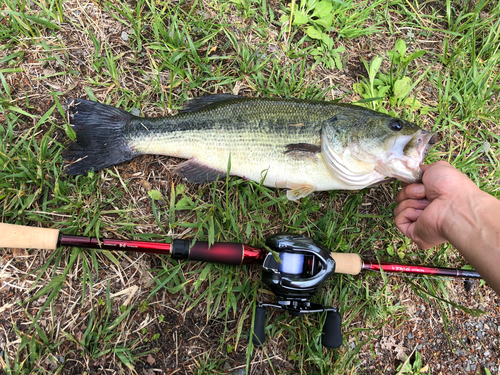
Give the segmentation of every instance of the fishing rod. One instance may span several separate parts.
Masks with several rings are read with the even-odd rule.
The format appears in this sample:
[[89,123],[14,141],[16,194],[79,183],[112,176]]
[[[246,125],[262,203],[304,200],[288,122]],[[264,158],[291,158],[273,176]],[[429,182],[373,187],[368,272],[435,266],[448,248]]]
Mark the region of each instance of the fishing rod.
[[61,246],[120,251],[127,251],[168,255],[173,259],[199,261],[232,265],[262,264],[262,280],[279,299],[276,303],[257,303],[252,340],[257,347],[265,342],[265,329],[266,308],[271,307],[285,310],[291,314],[298,316],[309,313],[327,312],[327,317],[323,327],[322,342],[326,348],[338,348],[342,345],[341,318],[338,309],[309,302],[316,291],[335,273],[356,275],[363,271],[380,271],[392,273],[428,275],[482,279],[476,271],[364,260],[356,253],[334,253],[305,236],[283,233],[274,235],[266,239],[266,246],[278,254],[281,261],[276,260],[271,251],[240,243],[220,242],[212,243],[198,241],[194,244],[186,240],[174,240],[170,243],[104,238],[100,239],[62,234],[58,229],[42,228],[0,223],[0,248],[34,248],[54,250]]

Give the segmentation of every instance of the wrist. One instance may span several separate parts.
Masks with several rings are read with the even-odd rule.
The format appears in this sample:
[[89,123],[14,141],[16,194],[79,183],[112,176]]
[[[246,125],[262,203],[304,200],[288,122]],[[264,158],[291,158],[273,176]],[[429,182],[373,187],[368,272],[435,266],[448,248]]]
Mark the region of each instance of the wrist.
[[476,237],[481,235],[483,228],[489,224],[484,222],[488,217],[487,211],[491,209],[493,205],[499,204],[498,200],[484,192],[474,185],[474,189],[464,189],[458,193],[451,199],[447,208],[441,212],[442,218],[441,232],[445,238],[453,245],[459,249],[473,244],[477,241],[482,239]]
[[482,192],[468,197],[466,204],[458,205],[455,209],[455,213],[445,226],[446,237],[449,241],[487,282],[496,292],[500,294],[500,274],[498,273],[497,266],[500,261],[500,223],[498,219],[500,208],[500,200],[486,193]]

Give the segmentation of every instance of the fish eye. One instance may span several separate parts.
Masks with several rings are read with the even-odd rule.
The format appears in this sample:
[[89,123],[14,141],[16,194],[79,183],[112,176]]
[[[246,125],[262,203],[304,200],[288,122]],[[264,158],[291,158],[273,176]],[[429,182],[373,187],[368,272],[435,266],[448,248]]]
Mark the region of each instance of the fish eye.
[[403,125],[401,121],[399,120],[393,120],[390,124],[390,126],[391,130],[398,131],[402,130],[403,129]]

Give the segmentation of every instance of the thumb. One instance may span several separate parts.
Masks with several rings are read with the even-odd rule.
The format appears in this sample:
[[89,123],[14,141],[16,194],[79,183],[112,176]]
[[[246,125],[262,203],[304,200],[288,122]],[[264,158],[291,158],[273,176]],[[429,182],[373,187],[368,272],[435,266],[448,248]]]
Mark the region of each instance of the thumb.
[[[416,243],[415,232],[416,222],[412,222],[411,224],[407,226],[405,235],[410,239]],[[417,245],[419,245],[418,242]]]
[[433,164],[424,165],[426,164],[420,164],[420,169],[424,172],[432,166]]

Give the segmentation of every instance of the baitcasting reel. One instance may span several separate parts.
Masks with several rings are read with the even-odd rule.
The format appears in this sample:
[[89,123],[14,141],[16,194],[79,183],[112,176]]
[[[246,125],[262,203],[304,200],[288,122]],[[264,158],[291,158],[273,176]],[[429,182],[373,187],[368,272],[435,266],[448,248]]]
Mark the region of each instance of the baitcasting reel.
[[265,340],[265,333],[266,307],[272,307],[287,310],[291,315],[298,316],[309,313],[316,313],[327,312],[326,322],[323,327],[322,344],[328,348],[337,348],[342,345],[341,322],[341,317],[338,309],[308,302],[315,292],[335,271],[335,261],[327,250],[316,244],[309,238],[300,235],[286,234],[278,234],[266,239],[266,245],[278,253],[282,263],[276,261],[272,253],[268,253],[263,263],[262,280],[278,298],[277,303],[266,303],[258,302],[255,314],[253,340],[254,346],[261,346]]

